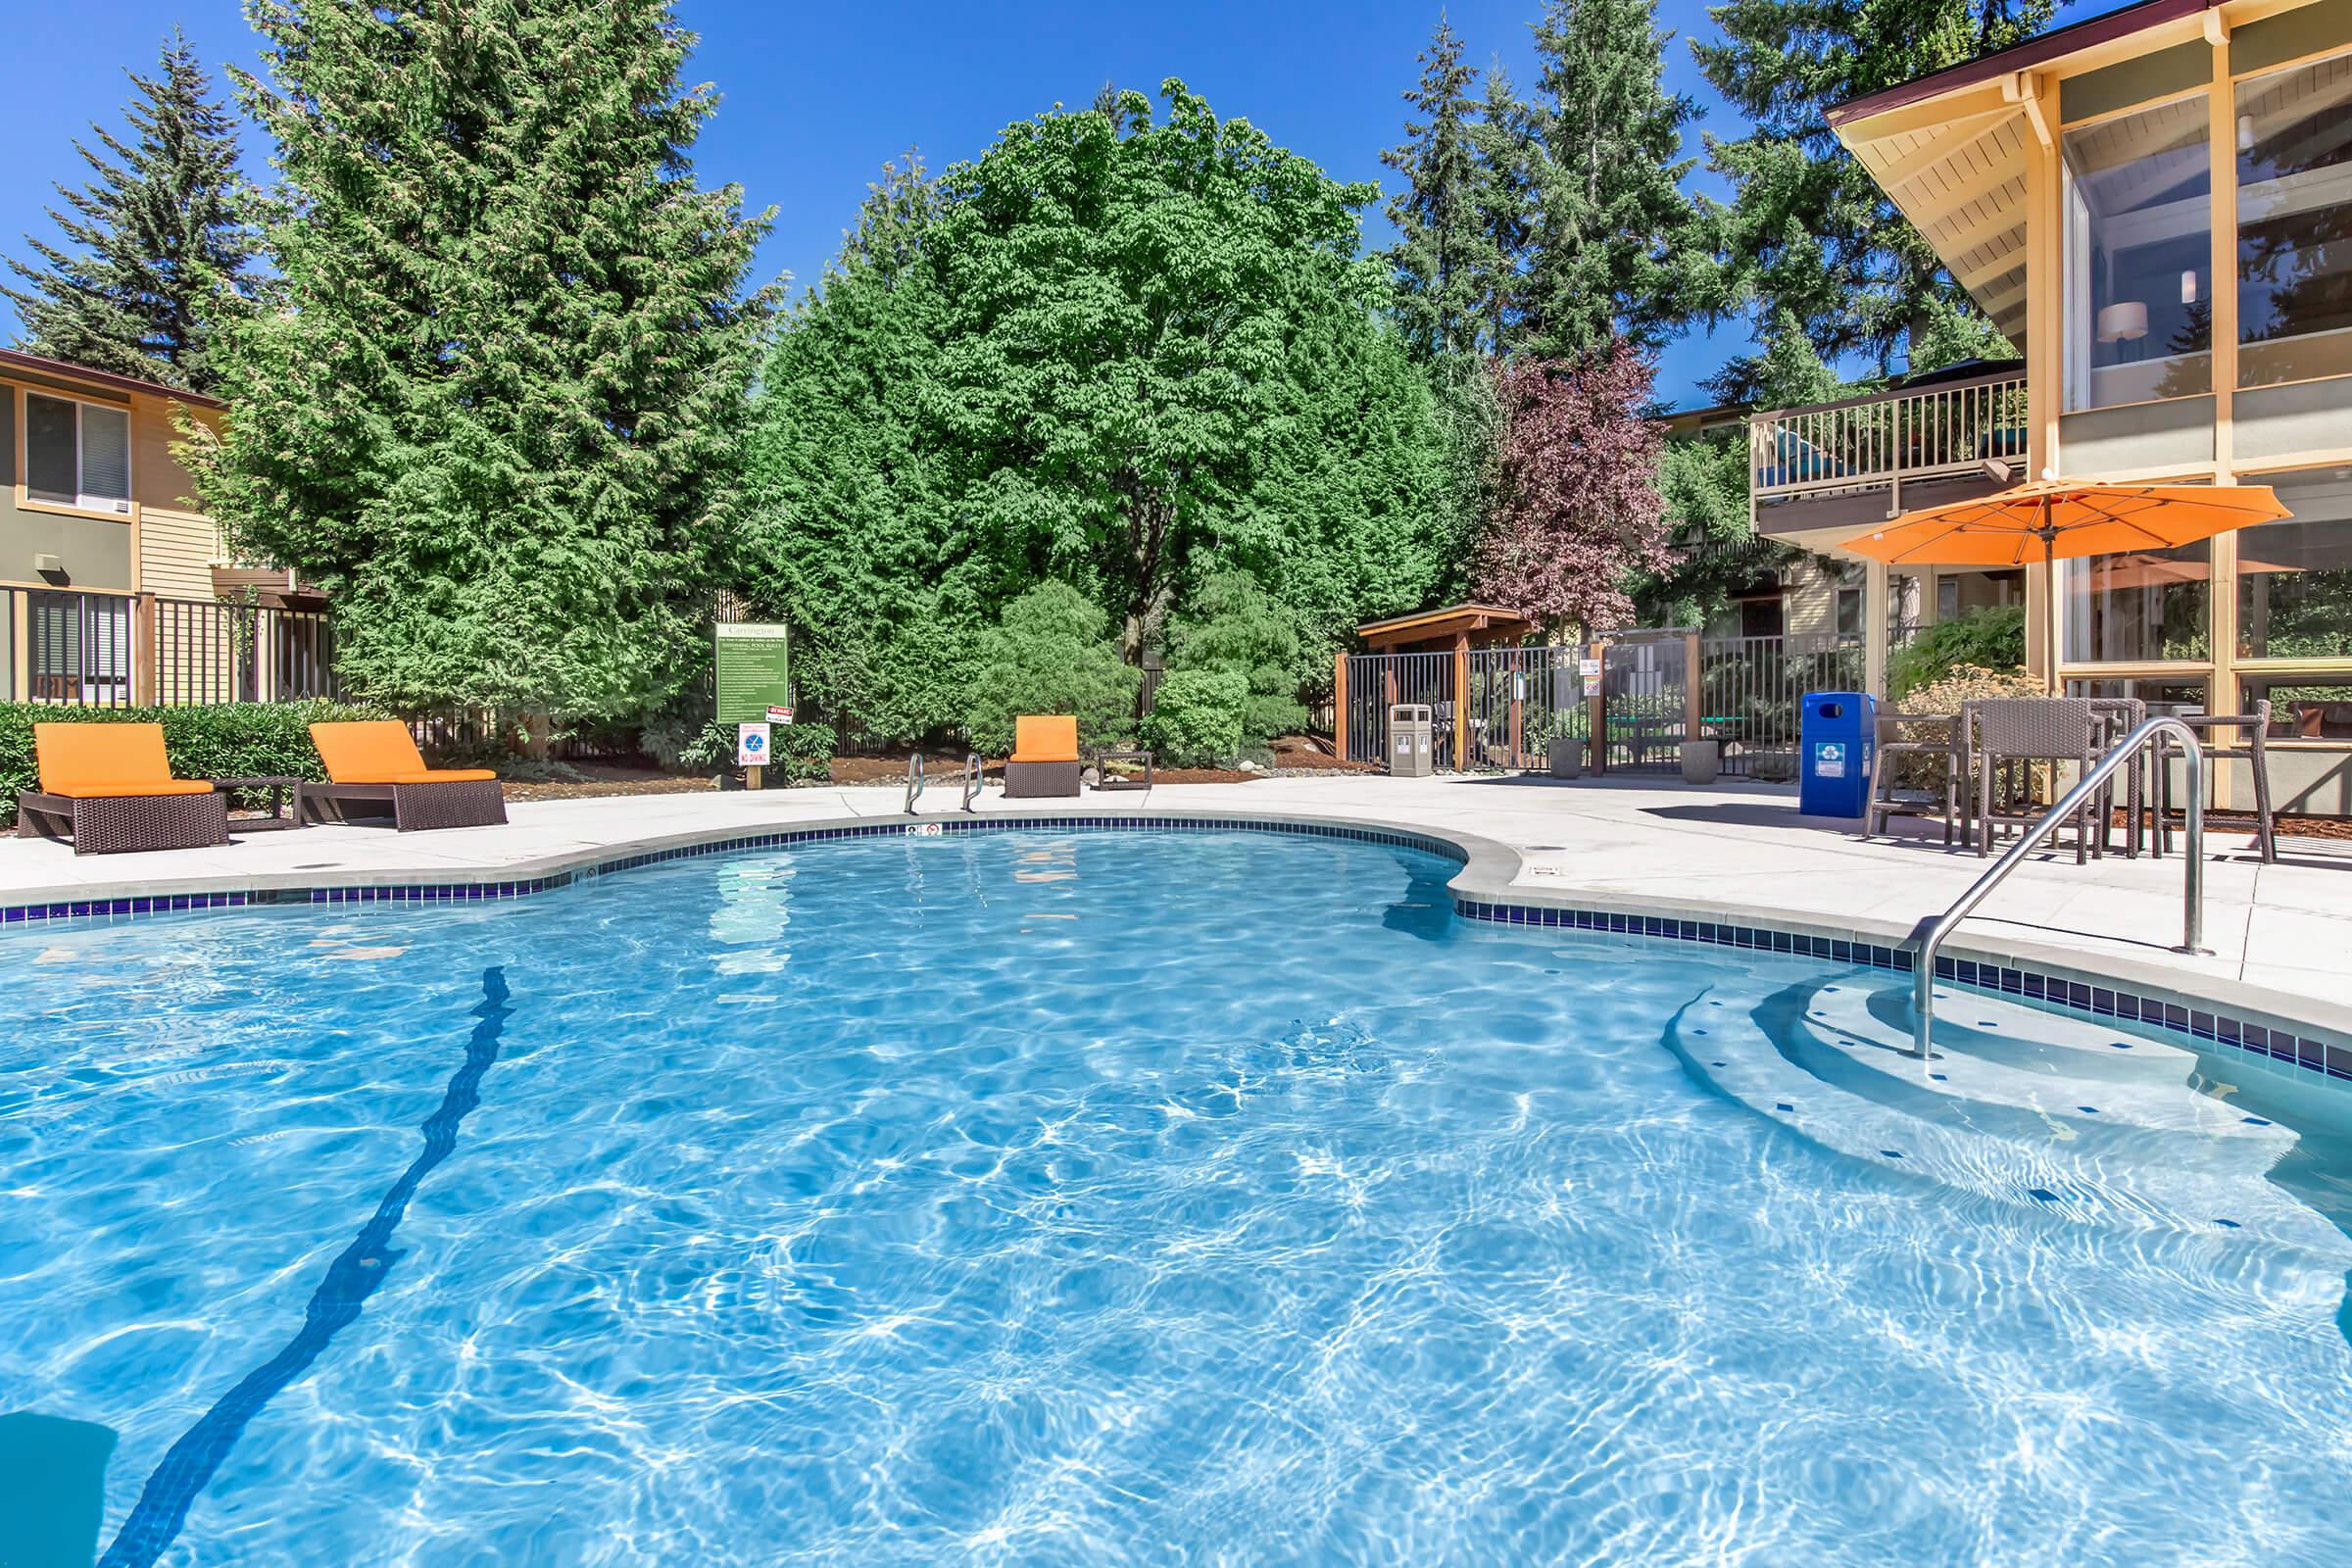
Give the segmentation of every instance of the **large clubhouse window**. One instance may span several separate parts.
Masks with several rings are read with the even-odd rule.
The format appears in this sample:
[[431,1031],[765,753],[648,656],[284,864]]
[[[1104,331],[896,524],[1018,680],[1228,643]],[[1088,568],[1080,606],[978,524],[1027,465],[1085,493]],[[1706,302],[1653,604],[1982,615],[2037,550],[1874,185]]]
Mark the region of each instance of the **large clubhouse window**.
[[2352,675],[2336,674],[2282,675],[2250,673],[2240,678],[2244,710],[2250,712],[2255,700],[2266,699],[2272,706],[2268,734],[2275,738],[2334,741],[2352,740]]
[[130,510],[129,417],[125,411],[26,392],[24,399],[24,471],[26,494],[33,500],[125,514]]
[[2062,563],[2066,660],[2068,663],[2203,661],[2210,655],[2210,547],[2203,543],[2180,549],[2140,551]]
[[2245,80],[2236,87],[2235,109],[2241,384],[2251,386],[2352,373],[2352,54]]
[[2304,474],[2278,476],[2271,481],[2279,501],[2293,513],[2292,519],[2250,527],[2237,534],[2238,656],[2249,660],[2352,659],[2352,468],[2340,467]]
[[2211,390],[2211,185],[2205,95],[2197,94],[2070,130],[2063,137],[2066,176],[2065,391],[2068,410],[2095,409],[2203,393]]

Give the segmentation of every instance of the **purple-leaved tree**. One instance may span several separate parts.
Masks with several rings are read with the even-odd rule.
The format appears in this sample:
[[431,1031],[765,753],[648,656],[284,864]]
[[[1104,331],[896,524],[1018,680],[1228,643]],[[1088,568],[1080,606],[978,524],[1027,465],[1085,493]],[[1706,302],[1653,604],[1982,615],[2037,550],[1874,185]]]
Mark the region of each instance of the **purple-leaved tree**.
[[1653,368],[1637,349],[1622,338],[1578,361],[1516,360],[1494,371],[1504,426],[1494,456],[1493,510],[1472,559],[1472,588],[1479,600],[1508,607],[1557,632],[1573,625],[1582,637],[1628,620],[1634,608],[1622,584],[1635,569],[1662,571],[1673,564],[1656,474],[1664,438],[1661,424],[1645,415]]

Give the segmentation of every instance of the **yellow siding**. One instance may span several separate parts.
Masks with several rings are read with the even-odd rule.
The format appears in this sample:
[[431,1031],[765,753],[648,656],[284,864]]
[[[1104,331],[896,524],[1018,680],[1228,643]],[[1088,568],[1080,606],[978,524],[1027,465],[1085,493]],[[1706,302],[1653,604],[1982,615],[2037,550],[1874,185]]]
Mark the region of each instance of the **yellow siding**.
[[[133,493],[140,510],[139,589],[169,598],[212,599],[214,595],[210,567],[225,558],[218,527],[196,509],[192,479],[171,451],[178,436],[168,398],[135,393],[132,399],[133,434]],[[199,418],[216,423],[218,416],[207,411],[195,411]]]
[[1837,630],[1836,598],[1839,582],[1807,561],[1788,572],[1784,612],[1785,634],[1793,637],[1833,635]]
[[211,600],[214,596],[211,565],[222,560],[222,547],[218,528],[211,519],[198,514],[141,509],[140,589],[167,598]]

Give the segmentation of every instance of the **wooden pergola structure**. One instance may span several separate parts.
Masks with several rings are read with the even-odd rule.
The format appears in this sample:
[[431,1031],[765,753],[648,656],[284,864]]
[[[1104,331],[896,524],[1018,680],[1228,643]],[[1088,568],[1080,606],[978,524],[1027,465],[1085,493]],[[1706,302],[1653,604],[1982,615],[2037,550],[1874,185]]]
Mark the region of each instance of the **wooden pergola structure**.
[[[1457,696],[1469,690],[1469,653],[1475,648],[1516,645],[1539,629],[1536,622],[1504,607],[1475,603],[1465,603],[1361,623],[1355,633],[1370,654],[1446,653],[1452,654],[1452,689]],[[1343,761],[1348,760],[1348,654],[1335,655],[1335,721],[1337,750]],[[1457,700],[1453,706],[1454,757],[1466,756],[1467,705]],[[1396,700],[1392,691],[1385,700]]]

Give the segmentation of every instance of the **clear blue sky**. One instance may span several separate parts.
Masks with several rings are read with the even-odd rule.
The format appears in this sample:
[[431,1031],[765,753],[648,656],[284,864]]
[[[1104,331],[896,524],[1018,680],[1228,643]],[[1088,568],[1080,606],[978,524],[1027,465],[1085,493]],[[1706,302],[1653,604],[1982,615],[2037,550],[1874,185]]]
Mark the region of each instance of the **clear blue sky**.
[[[1192,3],[1012,4],[780,5],[753,0],[682,0],[681,17],[703,36],[691,76],[715,82],[723,100],[697,152],[705,179],[741,182],[751,205],[777,210],[759,266],[806,283],[816,278],[880,163],[917,145],[934,169],[978,152],[1004,124],[1061,102],[1085,104],[1105,80],[1152,91],[1169,74],[1182,77],[1223,115],[1243,117],[1343,179],[1381,179],[1380,150],[1400,139],[1404,90],[1440,7],[1436,0],[1204,0]],[[80,181],[69,141],[94,120],[114,127],[128,89],[122,68],[151,66],[163,35],[177,23],[210,68],[254,62],[258,50],[233,0],[86,0],[73,7],[13,7],[10,86],[0,98],[0,244],[20,256],[25,231],[49,237],[50,180]],[[1524,87],[1534,76],[1528,27],[1541,0],[1453,0],[1446,7],[1479,64],[1496,53]],[[1683,35],[1669,47],[1669,85],[1700,100],[1705,127],[1736,135],[1740,126],[1698,76],[1684,39],[1709,28],[1703,0],[1661,0],[1661,18]],[[1697,400],[1696,383],[1744,341],[1735,330],[1714,343],[1696,337],[1672,345],[1662,362],[1659,394],[1679,404]],[[2117,0],[2080,0],[2061,21],[2113,8]],[[1367,223],[1368,244],[1385,243],[1388,227],[1375,214]],[[13,315],[0,300],[0,334],[14,334]],[[1721,194],[1701,167],[1694,187]]]

